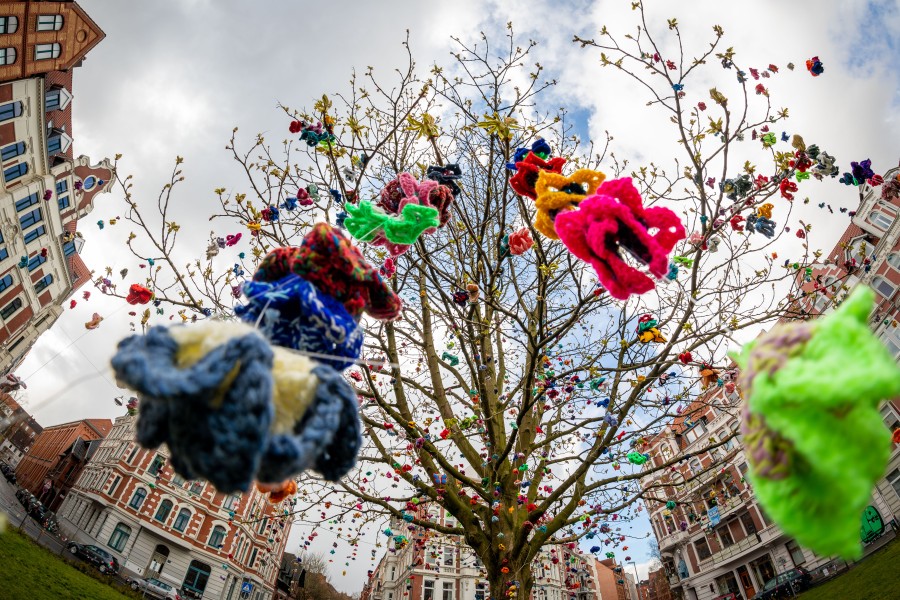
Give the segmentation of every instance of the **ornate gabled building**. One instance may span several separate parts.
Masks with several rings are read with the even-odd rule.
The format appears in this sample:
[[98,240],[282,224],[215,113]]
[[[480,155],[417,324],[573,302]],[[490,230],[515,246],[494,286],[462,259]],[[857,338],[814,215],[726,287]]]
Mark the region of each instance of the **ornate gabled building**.
[[[246,597],[250,600],[269,600],[273,597],[281,565],[281,558],[290,529],[290,500],[274,506],[256,489],[244,494],[223,494],[204,481],[186,481],[173,472],[165,446],[155,450],[142,449],[135,441],[136,416],[124,416],[116,419],[112,430],[94,454],[58,511],[59,522],[63,531],[73,539],[103,547],[118,558],[123,574],[158,578],[185,592],[188,597],[229,600]],[[252,588],[248,596],[240,596],[246,583]]]
[[22,458],[28,453],[36,438],[44,429],[21,407],[11,395],[0,392],[0,460],[13,468],[17,467]]
[[113,165],[106,159],[95,165],[85,156],[74,157],[72,145],[72,69],[80,64],[88,51],[105,36],[102,31],[75,2],[0,1],[0,153],[3,175],[0,191],[0,375],[17,368],[39,336],[51,327],[63,312],[63,305],[76,290],[90,280],[90,272],[78,256],[84,242],[77,230],[78,220],[91,212],[96,194],[107,191],[114,176]]

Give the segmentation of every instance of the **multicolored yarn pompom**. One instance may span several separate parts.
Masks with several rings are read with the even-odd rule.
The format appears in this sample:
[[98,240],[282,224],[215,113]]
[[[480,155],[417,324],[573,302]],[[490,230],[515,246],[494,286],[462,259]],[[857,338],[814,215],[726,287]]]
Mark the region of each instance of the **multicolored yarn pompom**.
[[883,476],[890,453],[891,437],[878,410],[882,401],[900,396],[900,369],[879,340],[871,333],[867,321],[875,297],[871,289],[861,286],[833,313],[816,321],[782,324],[747,345],[735,359],[741,366],[739,382],[748,400],[744,412],[743,433],[755,495],[778,526],[804,546],[822,556],[837,555],[850,559],[861,556],[859,536],[860,519],[877,479]]
[[[641,197],[630,178],[621,178],[603,183],[598,189],[578,204],[577,210],[566,210],[555,217],[555,230],[570,252],[593,266],[600,280],[612,297],[626,301],[630,295],[644,293],[654,288],[654,281],[640,270],[626,262],[623,252],[627,252],[634,260],[644,266],[655,278],[663,278],[668,272],[669,261],[668,256],[675,244],[686,236],[683,224],[671,210],[663,207],[644,208]],[[564,208],[554,201],[552,207],[556,209]],[[657,229],[652,235],[650,229]]]
[[252,281],[244,285],[249,304],[234,309],[243,322],[207,321],[193,326],[153,327],[143,336],[133,336],[122,341],[111,363],[118,379],[140,394],[137,441],[148,449],[167,444],[174,469],[185,478],[209,480],[220,492],[247,491],[254,480],[282,491],[290,487],[286,482],[304,470],[313,469],[329,480],[336,480],[351,470],[362,442],[356,394],[339,372],[360,356],[363,338],[358,322],[364,312],[379,319],[396,319],[401,309],[400,299],[347,239],[329,225],[319,224],[305,237],[300,248],[279,248],[264,258]]

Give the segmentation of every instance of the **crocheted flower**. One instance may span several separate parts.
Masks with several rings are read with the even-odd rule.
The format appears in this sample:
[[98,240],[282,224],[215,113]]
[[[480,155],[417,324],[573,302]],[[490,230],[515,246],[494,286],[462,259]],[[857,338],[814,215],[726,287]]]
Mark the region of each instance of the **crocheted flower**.
[[520,255],[526,252],[533,246],[534,242],[527,227],[524,227],[509,235],[508,241],[510,254],[515,255]]
[[251,281],[244,284],[243,291],[248,300],[248,304],[235,306],[234,313],[245,322],[252,324],[259,323],[259,329],[273,344],[310,353],[318,360],[339,370],[346,369],[360,356],[364,334],[354,318],[338,300],[320,291],[316,286],[293,273],[281,279],[273,281]]
[[132,284],[129,289],[129,292],[125,300],[130,304],[134,305],[139,304],[147,304],[152,299],[153,293],[148,289],[138,284]]
[[537,198],[536,186],[540,172],[561,174],[562,168],[566,163],[566,159],[561,157],[554,157],[546,161],[530,151],[524,159],[515,163],[518,172],[510,178],[510,186],[519,194],[533,199]]
[[[556,229],[561,240],[574,255],[592,265],[596,271],[601,282],[613,297],[624,300],[634,293],[641,294],[654,288],[653,279],[626,262],[621,253],[625,251],[657,278],[662,278],[668,271],[668,254],[678,241],[685,238],[685,230],[679,219],[671,210],[661,207],[644,208],[638,191],[633,185],[629,177],[605,182],[595,193],[579,204],[577,211],[570,210],[559,214],[556,219]],[[656,228],[656,232],[651,235],[648,230]]]
[[446,187],[450,190],[453,196],[456,197],[462,192],[459,186],[456,182],[461,178],[461,169],[458,164],[448,164],[443,166],[436,166],[438,165],[429,166],[426,172],[426,178],[433,180]]
[[292,273],[316,286],[319,290],[340,302],[354,318],[358,319],[364,311],[376,319],[393,319],[399,316],[402,306],[400,298],[390,288],[375,268],[368,264],[358,249],[334,227],[320,222],[306,235],[298,248],[289,247],[276,249],[264,258],[253,277],[254,281],[274,282]]
[[747,345],[735,359],[741,366],[739,384],[747,399],[743,429],[754,492],[778,526],[802,545],[822,556],[838,554],[847,558],[860,557],[859,522],[877,479],[883,475],[891,451],[890,436],[878,410],[881,401],[900,396],[900,369],[867,324],[875,294],[867,287],[860,287],[834,312],[819,321],[781,324]]
[[559,239],[554,224],[556,217],[564,211],[573,211],[584,198],[595,193],[605,178],[604,174],[600,172],[586,169],[579,169],[568,177],[548,171],[540,171],[535,186],[536,196],[535,201],[536,215],[534,223],[536,229],[546,236],[552,239]]

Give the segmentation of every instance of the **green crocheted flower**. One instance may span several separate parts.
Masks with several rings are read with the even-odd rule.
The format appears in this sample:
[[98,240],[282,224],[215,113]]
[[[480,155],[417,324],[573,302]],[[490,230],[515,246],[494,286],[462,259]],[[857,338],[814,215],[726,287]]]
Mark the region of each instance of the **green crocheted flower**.
[[871,289],[861,286],[833,313],[817,321],[779,325],[748,345],[735,358],[741,368],[739,383],[748,399],[744,414],[743,433],[755,495],[778,526],[804,546],[823,556],[838,555],[850,559],[861,556],[859,533],[861,515],[870,498],[875,482],[884,474],[891,448],[891,432],[886,429],[878,408],[882,401],[900,396],[900,368],[866,324],[875,298]]

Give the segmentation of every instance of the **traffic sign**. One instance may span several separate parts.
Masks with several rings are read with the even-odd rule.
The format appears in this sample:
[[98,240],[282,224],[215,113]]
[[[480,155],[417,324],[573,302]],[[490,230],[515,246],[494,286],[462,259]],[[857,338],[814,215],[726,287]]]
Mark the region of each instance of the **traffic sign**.
[[242,584],[241,593],[244,594],[244,593],[249,594],[253,589],[253,584],[250,582],[245,582]]

